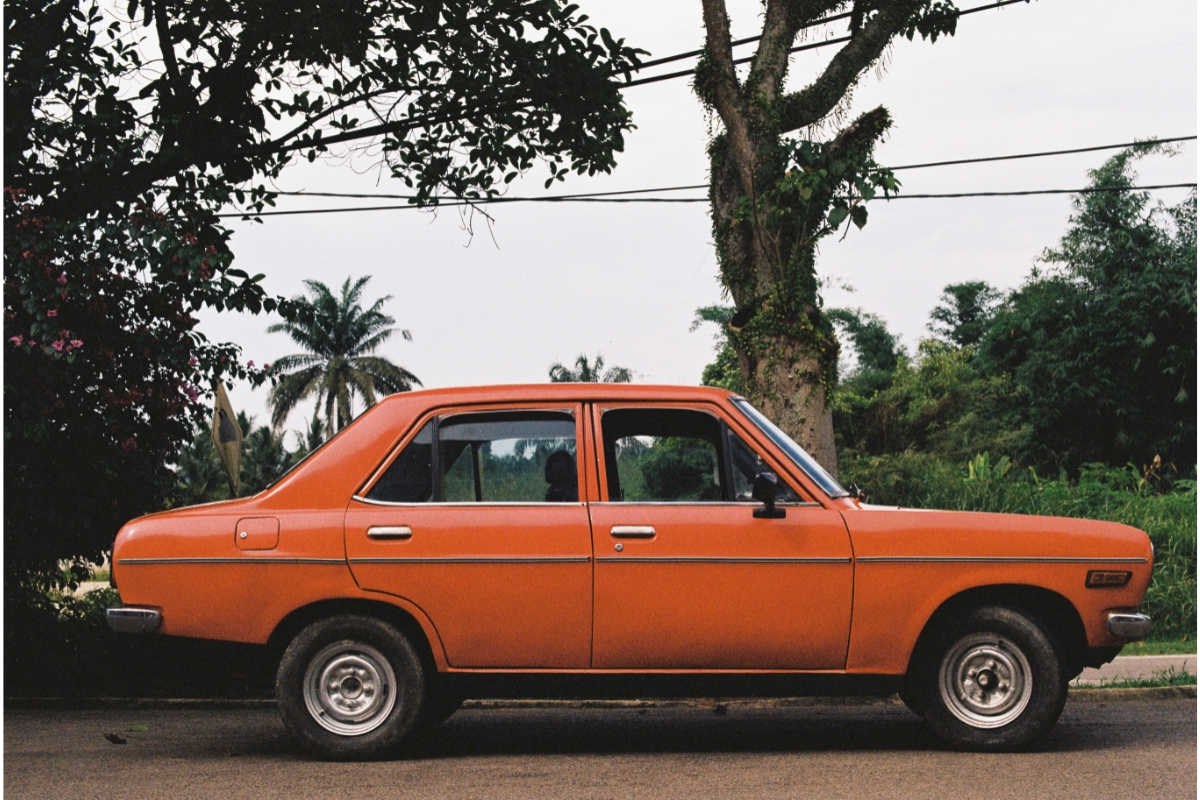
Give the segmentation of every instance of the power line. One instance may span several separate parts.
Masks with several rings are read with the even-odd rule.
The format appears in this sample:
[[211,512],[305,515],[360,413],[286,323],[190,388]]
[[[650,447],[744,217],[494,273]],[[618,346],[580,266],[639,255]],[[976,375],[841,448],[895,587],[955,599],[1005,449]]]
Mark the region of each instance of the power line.
[[[894,200],[1016,196],[1105,193],[1180,188],[1196,188],[1197,183],[1183,183],[1122,187],[1087,187],[1079,189],[1051,189],[1011,191],[894,195],[874,199],[890,201]],[[467,201],[459,200],[439,203],[435,208],[506,203],[535,202],[648,203],[708,203],[708,197],[684,198],[638,197],[626,198],[577,195],[573,196],[490,198]],[[293,215],[345,213],[391,210],[418,210],[419,206],[408,204],[400,205],[251,212],[217,214],[222,218],[239,218]]]
[[[695,72],[695,68],[626,82],[618,85],[624,88],[648,84],[691,75]],[[996,9],[1017,3],[1028,3],[1030,0],[1002,0],[998,2],[990,3],[955,12],[944,16],[960,17],[986,10]],[[648,67],[696,56],[702,54],[703,50],[697,50],[647,62],[634,70],[625,70],[621,72],[634,72]],[[852,37],[846,36],[820,42],[788,48],[789,54],[820,48],[849,41]],[[803,26],[807,28],[849,17],[851,13],[845,13],[816,20]],[[737,46],[760,40],[761,35],[731,42],[731,46]],[[753,60],[754,56],[732,60],[734,65],[742,64]]]
[[[899,170],[1014,160],[1120,149],[1139,145],[1162,144],[1196,140],[1197,135],[1154,139],[1123,143],[1061,150],[953,160],[904,165],[890,168],[894,171]],[[556,196],[558,200],[615,196],[703,189],[709,188],[707,184],[691,185],[577,194]],[[332,197],[354,199],[418,199],[415,195],[324,192],[302,191],[279,191],[274,194],[286,196]]]

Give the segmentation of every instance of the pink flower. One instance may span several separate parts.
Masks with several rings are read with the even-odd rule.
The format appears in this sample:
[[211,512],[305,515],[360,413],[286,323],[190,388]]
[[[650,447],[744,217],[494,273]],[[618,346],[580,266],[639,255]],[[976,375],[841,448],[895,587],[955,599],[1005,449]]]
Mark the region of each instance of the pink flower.
[[46,312],[46,316],[52,318],[57,317],[58,313],[58,309],[51,309]]
[[252,362],[252,360],[248,362],[247,367],[252,369],[255,365],[253,360]]
[[23,335],[17,335],[10,338],[10,341],[14,343],[15,346],[21,346],[23,342]]
[[27,342],[28,346],[32,348],[37,347],[37,343],[35,340],[31,339]]
[[198,364],[198,359],[194,356],[190,356],[188,361],[189,366],[194,367]]
[[58,339],[51,345],[57,352],[62,352],[64,347],[64,343],[62,339]]
[[197,402],[199,395],[197,389],[189,385],[185,385],[184,390],[185,393],[191,402]]
[[72,339],[69,343],[71,348],[79,348],[83,346],[83,341],[78,339]]
[[65,272],[62,272],[57,280],[58,284],[63,285],[67,284],[67,277]]
[[270,370],[270,364],[265,362],[262,368],[265,372],[266,371]]

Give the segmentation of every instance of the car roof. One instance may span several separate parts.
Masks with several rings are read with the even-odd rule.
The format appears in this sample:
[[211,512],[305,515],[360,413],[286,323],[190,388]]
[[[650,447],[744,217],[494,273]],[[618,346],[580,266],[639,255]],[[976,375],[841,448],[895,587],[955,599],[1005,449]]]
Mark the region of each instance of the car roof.
[[553,400],[589,401],[593,400],[702,401],[722,401],[735,394],[727,389],[712,387],[611,383],[545,383],[460,387],[428,389],[391,395],[380,402],[425,402],[429,405],[449,404],[463,402],[511,402]]

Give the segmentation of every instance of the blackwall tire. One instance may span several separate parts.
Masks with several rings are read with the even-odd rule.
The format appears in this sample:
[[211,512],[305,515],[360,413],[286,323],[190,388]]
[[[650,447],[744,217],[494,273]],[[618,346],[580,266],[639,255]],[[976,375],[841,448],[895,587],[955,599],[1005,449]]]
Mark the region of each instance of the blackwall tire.
[[425,695],[425,672],[413,644],[399,630],[377,618],[346,615],[319,620],[302,630],[286,648],[277,673],[276,693],[280,715],[289,732],[309,751],[322,757],[338,760],[368,759],[397,750],[416,728]]
[[1068,691],[1065,671],[1052,635],[1032,618],[1010,609],[989,605],[951,619],[938,632],[915,680],[917,695],[924,703],[924,718],[939,737],[956,749],[1002,753],[1024,748],[1052,727],[1062,712]]

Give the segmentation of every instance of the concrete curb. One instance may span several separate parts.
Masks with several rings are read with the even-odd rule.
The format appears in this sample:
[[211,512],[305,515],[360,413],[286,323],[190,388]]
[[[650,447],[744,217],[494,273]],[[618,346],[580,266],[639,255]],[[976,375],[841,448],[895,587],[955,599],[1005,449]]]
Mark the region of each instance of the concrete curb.
[[[473,699],[465,702],[462,708],[481,710],[580,709],[657,709],[698,708],[719,714],[730,708],[751,709],[850,706],[880,706],[903,705],[898,696],[883,697],[695,698],[628,700]],[[168,698],[41,698],[8,698],[3,702],[6,710],[146,709],[208,710],[246,710],[275,709],[276,701],[272,699],[190,699]],[[1197,686],[1180,686],[1131,688],[1082,687],[1070,689],[1070,699],[1092,702],[1112,702],[1195,699]]]

